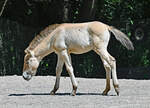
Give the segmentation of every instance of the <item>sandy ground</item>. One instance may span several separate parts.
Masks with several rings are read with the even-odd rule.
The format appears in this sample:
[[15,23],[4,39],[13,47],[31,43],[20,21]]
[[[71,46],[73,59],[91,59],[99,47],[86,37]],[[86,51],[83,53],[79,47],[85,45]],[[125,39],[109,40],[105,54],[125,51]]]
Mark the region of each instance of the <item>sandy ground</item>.
[[4,77],[0,77],[0,108],[150,108],[150,80],[139,80],[121,79],[119,80],[120,84],[120,96],[116,96],[116,94],[113,88],[113,86],[108,96],[105,96],[101,95],[101,94],[105,87],[105,79],[93,79],[77,78],[78,84],[78,88],[77,95],[75,96],[70,96],[70,93],[72,89],[71,87],[70,78],[66,77],[68,78],[62,77],[61,80],[60,87],[56,95],[55,96],[49,95],[49,94],[53,87],[55,81],[55,77],[51,76],[36,76],[28,82],[24,80],[21,76],[6,76]]

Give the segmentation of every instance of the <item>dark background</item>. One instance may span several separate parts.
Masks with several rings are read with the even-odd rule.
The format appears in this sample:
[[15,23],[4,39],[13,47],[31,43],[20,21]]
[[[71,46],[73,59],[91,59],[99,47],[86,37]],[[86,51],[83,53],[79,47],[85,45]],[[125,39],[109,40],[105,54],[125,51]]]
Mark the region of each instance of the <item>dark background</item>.
[[[0,76],[11,75],[21,75],[23,66],[24,50],[35,36],[48,25],[56,23],[67,23],[85,22],[97,20],[105,23],[114,26],[122,31],[127,34],[134,44],[135,51],[129,51],[126,49],[112,36],[110,41],[108,51],[115,57],[117,61],[117,65],[118,77],[121,78],[150,79],[150,45],[149,47],[150,39],[150,0],[8,0],[0,17]],[[72,55],[72,60],[75,73],[75,76],[82,77],[96,77],[105,78],[105,72],[99,56],[95,54],[96,53],[92,51],[85,54],[77,55]],[[37,75],[55,75],[55,69],[57,57],[54,53],[44,58],[38,69]],[[5,0],[0,0],[0,11],[4,4]],[[68,75],[64,67],[62,75]]]

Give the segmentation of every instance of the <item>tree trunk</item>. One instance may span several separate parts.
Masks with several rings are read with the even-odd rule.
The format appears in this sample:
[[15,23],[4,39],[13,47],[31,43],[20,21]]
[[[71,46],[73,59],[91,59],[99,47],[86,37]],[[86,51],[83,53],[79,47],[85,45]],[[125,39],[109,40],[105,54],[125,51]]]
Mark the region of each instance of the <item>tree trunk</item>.
[[96,6],[97,0],[83,0],[83,1],[79,10],[78,22],[81,22],[90,21],[94,20],[96,11]]
[[69,11],[70,7],[69,0],[64,0],[64,4],[63,11],[64,15],[63,16],[63,22],[69,22],[70,21],[69,18]]

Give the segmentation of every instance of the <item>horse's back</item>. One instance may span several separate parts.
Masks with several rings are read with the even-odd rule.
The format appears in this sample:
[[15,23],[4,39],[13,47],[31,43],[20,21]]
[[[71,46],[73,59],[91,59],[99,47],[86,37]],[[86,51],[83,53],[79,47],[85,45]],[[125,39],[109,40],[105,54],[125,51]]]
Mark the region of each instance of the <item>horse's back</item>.
[[81,23],[79,24],[63,24],[58,28],[58,32],[55,40],[57,40],[55,44],[60,47],[60,46],[64,46],[62,47],[65,48],[71,53],[74,53],[79,54],[87,52],[92,49],[92,42],[91,35],[88,30],[88,23]]
[[98,37],[99,39],[99,35],[103,34],[103,33],[106,29],[108,33],[107,27],[108,26],[100,22],[95,21],[95,22],[84,23],[70,24],[69,23],[63,24],[62,25],[58,27],[58,31],[59,33],[54,37],[58,37],[54,40],[58,40],[56,44],[60,47],[61,46],[63,46],[63,48],[67,48],[68,49],[70,53],[74,53],[79,54],[87,52],[93,49],[94,42],[93,41],[94,36]]

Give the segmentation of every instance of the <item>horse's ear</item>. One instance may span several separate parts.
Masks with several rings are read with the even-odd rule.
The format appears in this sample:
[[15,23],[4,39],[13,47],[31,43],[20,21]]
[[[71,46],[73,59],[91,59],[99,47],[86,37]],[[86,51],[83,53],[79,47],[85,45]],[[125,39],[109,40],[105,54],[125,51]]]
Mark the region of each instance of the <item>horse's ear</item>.
[[34,56],[34,52],[30,50],[29,51],[30,54],[33,58]]
[[34,52],[28,49],[27,48],[24,52],[27,54],[30,54],[33,58],[34,56]]
[[26,53],[26,54],[31,52],[30,51],[28,48],[23,51]]
[[24,51],[26,54],[29,53],[28,49],[25,49]]

